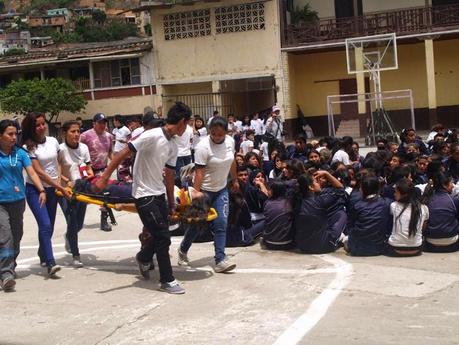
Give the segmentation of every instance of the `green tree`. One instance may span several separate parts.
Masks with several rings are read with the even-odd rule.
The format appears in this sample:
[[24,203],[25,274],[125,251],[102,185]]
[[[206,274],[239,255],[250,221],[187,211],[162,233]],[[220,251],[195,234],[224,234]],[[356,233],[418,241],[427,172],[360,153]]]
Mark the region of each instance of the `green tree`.
[[37,79],[31,80],[16,80],[0,91],[0,104],[2,111],[11,113],[24,114],[33,111],[42,112],[47,114],[47,122],[50,123],[56,122],[60,113],[64,111],[75,112],[79,111],[85,107],[86,102],[82,95],[77,93],[77,90],[71,81],[60,78],[40,80]]
[[107,16],[105,12],[99,9],[95,9],[92,13],[92,20],[96,23],[100,25],[104,24],[107,18]]
[[4,52],[3,56],[16,56],[25,55],[26,53],[25,49],[21,48],[20,48],[12,47],[14,48],[10,48]]

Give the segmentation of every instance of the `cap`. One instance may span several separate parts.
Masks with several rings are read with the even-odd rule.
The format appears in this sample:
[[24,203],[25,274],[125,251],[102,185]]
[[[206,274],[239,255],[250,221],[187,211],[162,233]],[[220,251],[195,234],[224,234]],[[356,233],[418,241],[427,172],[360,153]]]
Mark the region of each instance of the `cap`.
[[104,114],[102,113],[96,113],[93,118],[94,123],[95,122],[99,122],[104,121],[108,122],[108,120]]
[[280,111],[281,110],[279,106],[275,105],[272,107],[272,112]]

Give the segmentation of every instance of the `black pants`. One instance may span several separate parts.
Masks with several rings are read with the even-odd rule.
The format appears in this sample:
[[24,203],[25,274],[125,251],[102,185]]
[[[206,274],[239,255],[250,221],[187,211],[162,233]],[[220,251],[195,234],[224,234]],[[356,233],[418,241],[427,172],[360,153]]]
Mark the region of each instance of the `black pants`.
[[136,207],[141,220],[143,224],[151,234],[151,238],[137,255],[137,259],[144,263],[150,263],[154,254],[156,252],[159,269],[161,283],[170,282],[174,280],[169,253],[169,248],[171,243],[168,222],[168,206],[166,202],[164,194],[159,196],[151,196],[140,198],[135,200]]

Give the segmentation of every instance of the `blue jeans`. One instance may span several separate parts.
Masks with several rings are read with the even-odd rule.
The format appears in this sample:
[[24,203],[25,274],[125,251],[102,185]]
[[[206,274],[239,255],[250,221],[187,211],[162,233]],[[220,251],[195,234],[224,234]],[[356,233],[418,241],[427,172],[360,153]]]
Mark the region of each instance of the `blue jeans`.
[[178,184],[180,188],[181,186],[181,168],[191,163],[192,161],[192,156],[191,155],[187,156],[177,157],[177,159],[175,169],[175,174],[176,184]]
[[[215,262],[218,264],[225,259],[226,232],[227,226],[227,221],[229,209],[229,200],[227,187],[217,192],[201,191],[210,199],[211,207],[215,208],[218,215],[216,219],[212,222],[212,226],[214,233]],[[198,236],[198,228],[194,226],[189,226],[179,248],[183,253],[187,253],[192,244],[193,240]]]
[[64,198],[60,198],[59,203],[67,220],[67,228],[66,237],[69,243],[70,248],[73,256],[80,256],[78,245],[78,233],[83,227],[87,204],[73,200],[68,200]]
[[52,243],[51,239],[52,239],[56,214],[57,204],[57,197],[55,193],[55,188],[50,187],[45,188],[46,194],[46,204],[42,208],[39,203],[39,194],[34,185],[27,183],[26,186],[26,200],[37,222],[38,226],[39,245],[38,254],[40,262],[44,262],[49,266],[55,265],[55,261],[53,253]]

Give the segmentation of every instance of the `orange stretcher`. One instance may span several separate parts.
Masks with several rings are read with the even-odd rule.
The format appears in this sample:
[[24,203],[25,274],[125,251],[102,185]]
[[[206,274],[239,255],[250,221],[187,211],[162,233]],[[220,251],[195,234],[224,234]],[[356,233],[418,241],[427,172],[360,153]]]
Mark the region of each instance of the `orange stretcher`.
[[[136,207],[134,203],[111,203],[98,198],[92,197],[83,193],[74,192],[70,189],[68,189],[71,198],[77,201],[106,207],[113,209],[117,211],[125,211],[133,213],[137,213]],[[191,203],[188,191],[182,189],[176,192],[176,199],[178,202],[176,210],[170,217],[170,221],[177,222],[183,220],[181,215],[187,208]],[[212,221],[216,219],[218,215],[214,208],[210,208],[209,212],[206,219],[208,222]],[[201,221],[202,219],[187,218],[186,222],[190,223],[197,222]],[[63,193],[60,191],[56,190],[56,195],[62,197]]]

